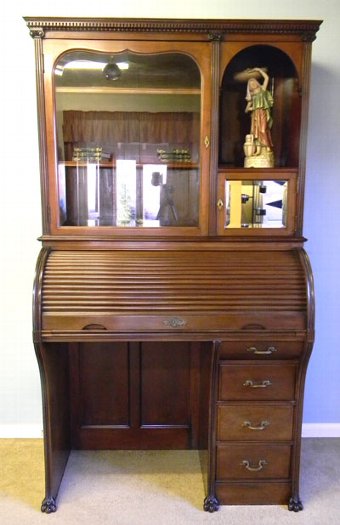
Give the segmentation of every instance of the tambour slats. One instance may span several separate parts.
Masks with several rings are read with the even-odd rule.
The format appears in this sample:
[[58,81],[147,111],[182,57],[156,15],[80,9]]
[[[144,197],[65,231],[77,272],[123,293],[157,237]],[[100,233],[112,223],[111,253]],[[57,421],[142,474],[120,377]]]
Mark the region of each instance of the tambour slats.
[[251,252],[212,252],[206,251],[190,252],[134,251],[129,252],[113,251],[52,251],[48,258],[44,273],[42,292],[42,312],[50,314],[67,314],[98,313],[115,315],[128,313],[145,315],[157,312],[219,312],[248,311],[302,312],[306,310],[306,289],[304,273],[298,255],[295,251]]

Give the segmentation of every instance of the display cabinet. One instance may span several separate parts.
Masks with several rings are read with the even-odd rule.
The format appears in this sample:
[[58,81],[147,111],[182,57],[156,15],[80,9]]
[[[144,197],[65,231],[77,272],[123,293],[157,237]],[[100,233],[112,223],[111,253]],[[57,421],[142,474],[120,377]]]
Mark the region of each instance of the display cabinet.
[[71,449],[199,449],[206,483],[205,511],[213,512],[222,504],[288,504],[289,510],[302,510],[299,494],[299,471],[304,382],[314,337],[314,299],[312,275],[302,236],[305,164],[311,48],[320,21],[108,19],[25,17],[26,23],[35,42],[43,222],[42,248],[38,261],[34,288],[33,333],[42,386],[44,426],[46,491],[41,510],[48,513],[56,510],[58,490]]

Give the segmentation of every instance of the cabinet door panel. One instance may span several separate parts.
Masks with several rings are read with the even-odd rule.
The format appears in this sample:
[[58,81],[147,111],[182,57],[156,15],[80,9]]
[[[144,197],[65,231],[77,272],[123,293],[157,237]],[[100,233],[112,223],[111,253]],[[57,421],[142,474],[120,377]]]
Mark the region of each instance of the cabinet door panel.
[[141,365],[141,420],[142,426],[167,425],[173,426],[178,425],[188,426],[190,422],[189,412],[190,366],[190,347],[188,343],[151,342],[142,344]]
[[105,343],[85,343],[80,346],[79,353],[79,380],[80,402],[80,426],[106,425],[123,426],[129,425],[129,398],[128,343],[113,343],[109,345]]

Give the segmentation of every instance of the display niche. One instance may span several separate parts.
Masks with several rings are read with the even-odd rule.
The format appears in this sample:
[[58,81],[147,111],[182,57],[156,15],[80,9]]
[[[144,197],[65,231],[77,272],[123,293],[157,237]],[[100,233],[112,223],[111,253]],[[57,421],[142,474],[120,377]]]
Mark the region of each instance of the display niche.
[[[263,69],[269,77],[268,90],[271,94],[273,101],[271,112],[272,123],[271,130],[274,158],[274,167],[281,168],[290,168],[297,167],[299,162],[299,139],[301,115],[301,91],[295,66],[290,57],[283,51],[271,45],[251,45],[240,51],[234,56],[226,66],[222,78],[220,96],[220,130],[219,161],[220,167],[244,167],[244,144],[247,136],[250,132],[250,115],[246,111],[247,83],[255,68]],[[264,80],[255,72],[259,82]]]

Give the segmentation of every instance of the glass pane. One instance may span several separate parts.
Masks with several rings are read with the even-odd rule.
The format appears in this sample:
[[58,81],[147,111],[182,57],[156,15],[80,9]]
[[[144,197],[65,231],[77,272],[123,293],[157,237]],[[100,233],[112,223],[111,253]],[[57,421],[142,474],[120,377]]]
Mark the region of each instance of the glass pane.
[[225,181],[225,199],[226,205],[225,228],[286,228],[288,181],[282,180],[268,180],[260,181],[249,180],[245,181],[233,180]]
[[62,56],[55,68],[56,114],[58,145],[58,177],[60,225],[83,226],[153,227],[170,226],[198,226],[199,214],[200,166],[200,130],[201,82],[199,69],[193,59],[183,53],[142,54],[129,52],[111,54],[83,51],[73,51]]

